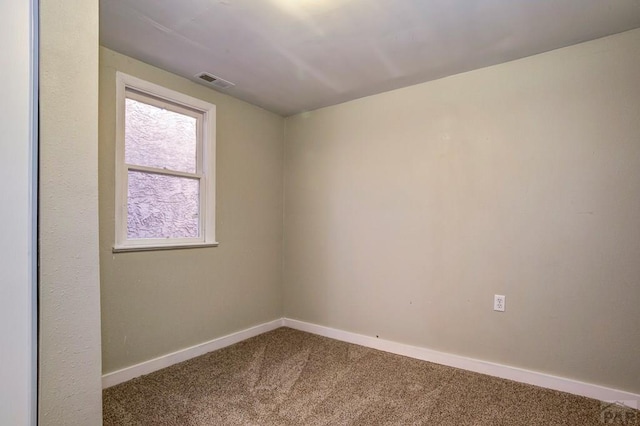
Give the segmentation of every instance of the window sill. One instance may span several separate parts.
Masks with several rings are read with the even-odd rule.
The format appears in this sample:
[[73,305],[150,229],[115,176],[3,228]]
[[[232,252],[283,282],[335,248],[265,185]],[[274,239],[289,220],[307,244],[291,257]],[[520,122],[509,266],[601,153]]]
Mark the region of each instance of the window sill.
[[183,244],[160,246],[136,246],[112,247],[112,253],[136,252],[145,251],[159,251],[170,250],[191,249],[196,248],[219,247],[218,241],[213,243],[203,243],[187,244]]

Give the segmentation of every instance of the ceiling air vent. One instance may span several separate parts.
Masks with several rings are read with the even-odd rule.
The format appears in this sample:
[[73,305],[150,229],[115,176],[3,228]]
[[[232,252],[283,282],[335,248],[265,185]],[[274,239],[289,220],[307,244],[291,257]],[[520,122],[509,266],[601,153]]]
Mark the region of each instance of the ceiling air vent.
[[202,72],[195,75],[196,78],[201,82],[210,86],[220,89],[227,89],[235,86],[235,84],[209,73]]

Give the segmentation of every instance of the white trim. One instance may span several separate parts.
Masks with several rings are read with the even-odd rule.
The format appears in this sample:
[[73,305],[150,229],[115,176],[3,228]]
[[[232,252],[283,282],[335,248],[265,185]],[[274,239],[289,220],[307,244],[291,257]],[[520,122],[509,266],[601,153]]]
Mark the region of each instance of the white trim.
[[38,222],[39,203],[38,199],[39,153],[39,121],[38,117],[39,99],[39,47],[40,43],[39,28],[39,0],[30,0],[30,31],[31,35],[30,42],[31,46],[30,63],[31,100],[29,107],[31,129],[30,136],[31,165],[30,170],[31,179],[30,184],[31,191],[30,198],[31,231],[29,248],[31,261],[30,281],[31,327],[31,369],[30,386],[31,398],[29,410],[29,426],[36,426],[38,422],[38,356],[39,352],[38,335],[38,240],[39,231]]
[[146,361],[102,376],[102,385],[104,389],[207,353],[211,352],[276,329],[283,326],[302,331],[395,354],[488,375],[578,395],[603,401],[640,400],[640,395],[629,392],[519,368],[404,344],[341,330],[287,318],[282,318],[259,325],[200,344]]
[[220,243],[216,242],[211,243],[188,243],[180,244],[172,243],[169,245],[163,246],[158,244],[154,245],[129,247],[121,248],[113,247],[112,250],[113,253],[121,253],[134,252],[151,251],[172,250],[197,248],[218,247]]
[[[187,246],[191,248],[200,247],[214,247],[218,245],[215,234],[215,215],[216,125],[216,106],[210,103],[118,71],[116,71],[116,118],[115,181],[115,242],[113,248],[114,253],[139,250],[183,248]],[[128,239],[127,232],[128,174],[129,170],[190,178],[199,180],[200,195],[199,210],[199,227],[200,235],[196,238],[142,239]],[[125,99],[128,97],[157,106],[162,105],[172,111],[192,116],[197,119],[198,135],[196,173],[188,173],[127,164],[125,160]]]
[[167,169],[162,169],[155,167],[144,166],[132,164],[125,164],[127,171],[136,172],[140,172],[148,174],[155,174],[164,176],[175,177],[179,177],[191,179],[196,180],[200,180],[203,176],[201,172],[194,173],[184,172]]
[[189,108],[206,112],[212,108],[215,112],[215,105],[205,101],[165,87],[147,81],[127,74],[120,71],[116,71],[116,79],[120,82],[119,86],[124,89],[124,86],[157,98],[163,99],[174,104],[181,104]]
[[102,385],[103,389],[125,382],[132,379],[170,366],[234,344],[250,338],[276,329],[283,326],[283,319],[279,319],[265,323],[206,342],[168,354],[128,367],[102,375]]
[[640,401],[640,394],[633,393],[538,372],[437,351],[390,341],[332,328],[283,317],[283,326],[302,331],[395,354],[497,377],[587,397],[603,401],[633,400]]

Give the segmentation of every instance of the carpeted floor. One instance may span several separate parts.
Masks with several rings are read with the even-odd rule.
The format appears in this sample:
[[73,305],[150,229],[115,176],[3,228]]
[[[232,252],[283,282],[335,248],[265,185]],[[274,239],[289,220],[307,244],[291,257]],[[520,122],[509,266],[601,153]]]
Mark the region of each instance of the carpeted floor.
[[601,402],[386,353],[286,328],[281,328],[240,343],[104,390],[104,425],[305,425],[578,425],[601,425]]

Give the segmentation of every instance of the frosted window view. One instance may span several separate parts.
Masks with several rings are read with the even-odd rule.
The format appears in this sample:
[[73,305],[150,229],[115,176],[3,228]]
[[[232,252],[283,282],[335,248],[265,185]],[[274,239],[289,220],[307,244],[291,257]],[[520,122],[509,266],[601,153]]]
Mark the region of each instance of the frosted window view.
[[132,171],[131,171],[128,174],[128,204],[127,233],[129,239],[152,238],[193,238],[199,236],[199,179],[188,178]]
[[196,173],[196,126],[197,120],[191,117],[127,98],[125,112],[125,163],[167,169],[191,173]]

